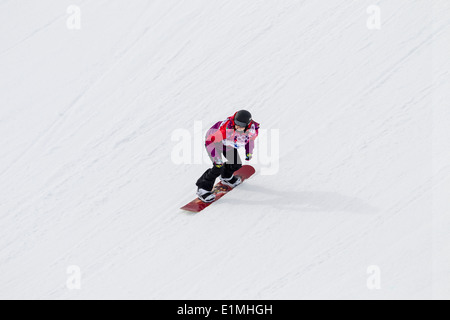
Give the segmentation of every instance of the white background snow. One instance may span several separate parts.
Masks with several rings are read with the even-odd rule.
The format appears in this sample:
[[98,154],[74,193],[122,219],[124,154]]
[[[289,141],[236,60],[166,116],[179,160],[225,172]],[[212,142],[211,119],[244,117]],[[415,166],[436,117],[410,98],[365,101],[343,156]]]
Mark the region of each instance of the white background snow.
[[[0,298],[5,299],[426,299],[450,299],[450,160],[450,81],[450,0],[357,0],[245,0],[132,0],[63,1],[59,0],[1,0],[0,13]],[[195,197],[195,182],[209,164],[175,164],[173,133],[180,129],[194,133],[194,124],[201,120],[204,130],[242,108],[249,109],[267,133],[279,132],[279,140],[268,141],[274,146],[279,145],[279,168],[273,175],[260,174],[268,166],[255,160],[256,175],[198,216],[181,211],[180,207]],[[373,12],[369,8],[380,8],[382,29],[368,28]],[[71,290],[72,265],[81,272],[80,289]]]

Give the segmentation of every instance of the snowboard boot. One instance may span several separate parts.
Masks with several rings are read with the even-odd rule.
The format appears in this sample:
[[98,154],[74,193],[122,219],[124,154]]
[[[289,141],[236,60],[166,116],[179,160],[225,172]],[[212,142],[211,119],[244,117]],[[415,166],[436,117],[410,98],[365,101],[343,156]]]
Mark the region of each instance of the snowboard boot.
[[234,188],[240,184],[241,184],[242,181],[240,177],[233,176],[230,178],[226,178],[220,177],[222,184],[226,185],[232,188]]
[[210,191],[200,188],[198,188],[197,195],[200,200],[206,203],[214,202],[216,198],[215,194]]

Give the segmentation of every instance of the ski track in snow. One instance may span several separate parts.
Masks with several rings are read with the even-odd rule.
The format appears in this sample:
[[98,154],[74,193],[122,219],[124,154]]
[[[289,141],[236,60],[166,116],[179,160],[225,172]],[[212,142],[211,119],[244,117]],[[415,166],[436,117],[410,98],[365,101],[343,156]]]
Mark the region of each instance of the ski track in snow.
[[[1,214],[0,253],[0,298],[63,299],[286,299],[309,298],[380,299],[450,297],[448,243],[447,192],[450,186],[447,119],[448,110],[450,6],[446,1],[414,2],[403,0],[381,3],[382,30],[367,30],[367,8],[373,1],[244,1],[136,1],[129,5],[121,0],[80,2],[82,30],[70,31],[65,27],[66,8],[57,1],[40,1],[37,16],[24,11],[28,22],[10,34],[21,5],[12,1],[0,1],[3,12],[4,43],[0,50],[0,97],[2,104],[0,127],[2,154],[0,161]],[[203,131],[245,105],[264,129],[280,130],[280,167],[276,175],[260,175],[264,164],[256,163],[257,175],[199,215],[183,212],[178,208],[195,197],[195,181],[208,165],[175,165],[170,159],[175,142],[171,141],[172,131],[182,128],[193,132],[194,121],[202,121]],[[82,269],[81,290],[68,290],[66,269],[73,264]],[[368,290],[368,266],[380,266],[382,290]]]

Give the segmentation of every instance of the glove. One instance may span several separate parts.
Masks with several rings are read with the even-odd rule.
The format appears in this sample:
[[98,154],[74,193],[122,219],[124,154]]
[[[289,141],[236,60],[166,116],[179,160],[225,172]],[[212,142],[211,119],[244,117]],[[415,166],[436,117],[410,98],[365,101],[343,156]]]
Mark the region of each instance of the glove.
[[251,153],[247,153],[246,155],[246,159],[244,160],[249,161],[252,159],[252,154]]
[[221,159],[214,159],[214,162],[213,163],[216,168],[221,169],[223,167],[223,163]]

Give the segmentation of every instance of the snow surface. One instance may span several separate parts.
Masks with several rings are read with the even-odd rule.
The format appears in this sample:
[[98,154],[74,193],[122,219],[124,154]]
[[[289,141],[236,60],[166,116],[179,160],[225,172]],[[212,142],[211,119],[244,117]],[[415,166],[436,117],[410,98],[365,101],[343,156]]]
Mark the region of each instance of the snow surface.
[[[450,299],[450,160],[450,102],[450,1],[304,0],[189,0],[131,1],[1,0],[0,11],[0,298],[5,299],[426,299]],[[194,134],[196,123],[201,122],[203,130],[241,108],[249,108],[270,139],[272,131],[280,137],[270,142],[280,167],[270,174],[262,174],[268,165],[255,160],[257,175],[199,215],[182,212],[179,208],[195,197],[195,181],[210,165],[206,164],[177,164],[172,153],[178,144],[172,136],[181,129]],[[381,9],[381,29],[372,30],[367,26],[373,4]],[[81,29],[69,29],[73,16],[70,5],[80,7]],[[70,287],[73,265],[81,270],[80,289]],[[192,149],[201,150],[203,141],[192,142]]]

